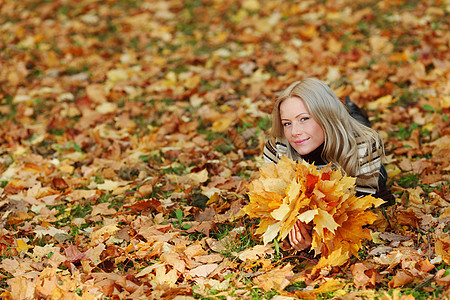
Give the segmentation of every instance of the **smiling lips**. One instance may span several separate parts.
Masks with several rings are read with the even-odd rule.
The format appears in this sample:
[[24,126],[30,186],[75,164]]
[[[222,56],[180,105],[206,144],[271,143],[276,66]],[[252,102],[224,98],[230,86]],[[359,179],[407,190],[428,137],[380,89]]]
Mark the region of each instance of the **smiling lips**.
[[304,144],[308,139],[309,141],[309,138],[305,138],[307,139],[303,139],[293,142],[297,145],[301,145]]

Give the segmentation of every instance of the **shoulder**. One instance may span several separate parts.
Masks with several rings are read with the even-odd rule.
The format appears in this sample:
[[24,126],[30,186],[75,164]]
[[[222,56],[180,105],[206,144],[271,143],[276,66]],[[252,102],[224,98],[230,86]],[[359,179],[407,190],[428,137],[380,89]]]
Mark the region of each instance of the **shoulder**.
[[360,159],[365,157],[374,155],[379,156],[383,151],[383,143],[378,137],[372,136],[368,138],[364,138],[360,136],[356,136],[356,142],[358,151],[358,155]]
[[283,154],[286,154],[287,150],[287,144],[279,139],[272,138],[268,138],[266,142],[263,151],[263,156],[265,161],[268,162],[274,162],[276,163]]

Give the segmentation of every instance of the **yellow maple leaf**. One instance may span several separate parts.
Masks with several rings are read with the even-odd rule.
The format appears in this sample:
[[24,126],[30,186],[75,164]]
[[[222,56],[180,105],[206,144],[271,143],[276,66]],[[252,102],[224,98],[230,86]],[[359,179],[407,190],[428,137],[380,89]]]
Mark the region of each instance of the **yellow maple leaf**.
[[317,288],[311,291],[316,294],[331,292],[339,289],[345,285],[344,283],[336,279],[333,278],[331,279],[320,285],[321,286]]
[[326,257],[322,256],[317,265],[315,265],[312,272],[314,273],[314,271],[328,266],[338,266],[342,265],[347,262],[348,259],[350,258],[349,253],[341,248],[337,248],[337,249],[333,251]]
[[225,132],[230,126],[232,122],[233,121],[229,118],[223,118],[214,122],[211,129],[214,132]]
[[17,250],[20,254],[21,251],[27,251],[29,249],[34,247],[29,245],[26,242],[21,239],[16,239],[17,246]]
[[333,232],[339,227],[339,223],[338,225],[330,214],[323,210],[319,209],[318,212],[314,218],[315,229],[321,237],[322,236],[324,235],[324,229],[327,229]]
[[283,220],[287,217],[286,216],[290,211],[289,205],[287,205],[286,203],[282,203],[279,208],[275,209],[271,214],[272,217],[276,220]]
[[279,232],[282,223],[281,221],[274,224],[269,225],[266,230],[262,237],[263,237],[264,245],[266,245],[276,237]]

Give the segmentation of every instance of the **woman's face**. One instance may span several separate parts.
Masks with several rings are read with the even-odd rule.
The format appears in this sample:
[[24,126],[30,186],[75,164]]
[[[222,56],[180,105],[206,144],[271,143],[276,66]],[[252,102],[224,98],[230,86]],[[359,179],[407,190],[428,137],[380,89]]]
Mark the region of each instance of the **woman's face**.
[[280,115],[282,126],[284,130],[284,134],[291,146],[301,155],[309,154],[323,143],[325,139],[324,131],[316,121],[312,117],[306,107],[303,100],[300,98],[295,96],[285,99],[280,105]]

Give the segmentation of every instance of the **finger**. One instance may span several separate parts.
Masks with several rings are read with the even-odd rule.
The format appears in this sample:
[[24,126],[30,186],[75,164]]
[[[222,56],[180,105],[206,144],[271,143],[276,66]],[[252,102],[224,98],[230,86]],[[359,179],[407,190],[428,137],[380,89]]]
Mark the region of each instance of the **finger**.
[[307,227],[303,225],[298,228],[301,230],[299,230],[303,237],[309,236],[309,232],[307,228],[305,228]]
[[302,238],[300,232],[299,234],[300,230],[297,225],[296,223],[293,228],[291,230],[288,235],[290,244],[295,250],[299,250],[300,251],[302,246],[301,244],[301,240]]
[[304,241],[304,245],[305,244],[309,246],[310,245],[312,240],[311,236],[310,231],[309,231],[304,227],[299,228],[301,229],[301,233]]
[[293,232],[292,241],[292,245],[295,250],[300,251],[301,251],[310,247],[311,241],[307,239],[306,240],[304,235],[302,235],[301,229],[302,227],[301,226],[297,226],[297,229]]
[[296,243],[295,236],[295,228],[292,228],[288,235],[288,238],[290,243],[292,247],[294,247]]

